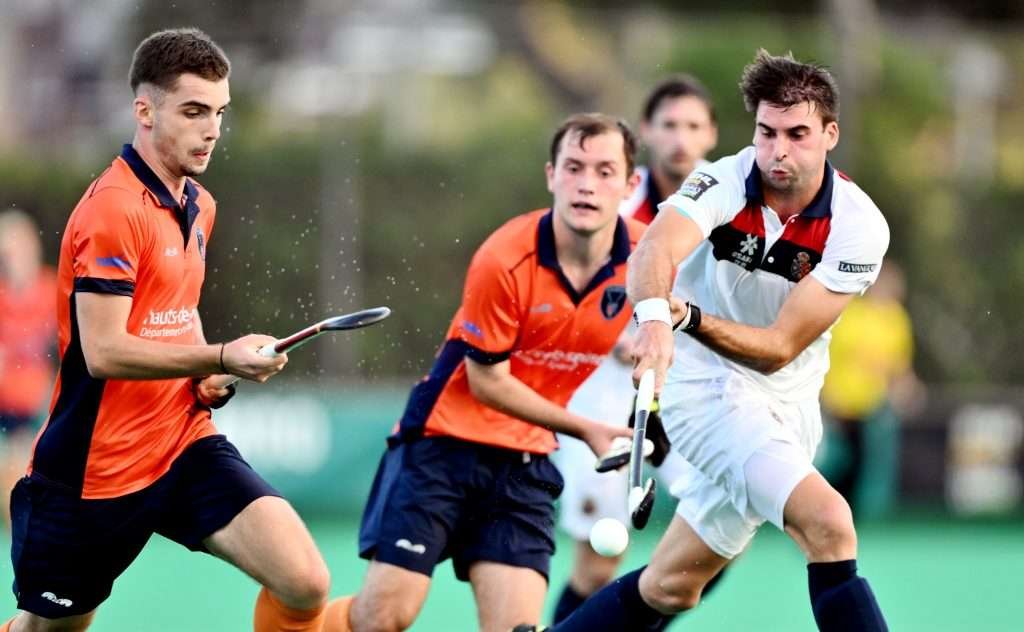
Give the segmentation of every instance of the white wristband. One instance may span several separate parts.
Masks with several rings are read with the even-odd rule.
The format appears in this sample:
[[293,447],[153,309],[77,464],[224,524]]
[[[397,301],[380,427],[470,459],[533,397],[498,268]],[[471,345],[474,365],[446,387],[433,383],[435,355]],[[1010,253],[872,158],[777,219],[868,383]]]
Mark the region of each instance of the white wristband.
[[668,300],[661,298],[650,298],[639,301],[634,307],[634,320],[638,325],[644,322],[651,321],[660,321],[672,326],[670,305]]

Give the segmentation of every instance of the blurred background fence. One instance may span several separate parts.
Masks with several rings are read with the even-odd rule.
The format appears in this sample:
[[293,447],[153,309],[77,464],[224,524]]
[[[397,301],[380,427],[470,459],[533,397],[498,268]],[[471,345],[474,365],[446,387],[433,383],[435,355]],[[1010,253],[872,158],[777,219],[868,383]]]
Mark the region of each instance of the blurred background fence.
[[[201,310],[208,339],[225,340],[254,330],[279,335],[334,311],[388,303],[396,313],[384,326],[323,340],[293,358],[288,372],[266,387],[251,386],[216,418],[251,459],[302,506],[322,512],[358,512],[384,438],[402,407],[406,389],[427,369],[458,301],[466,263],[480,240],[506,218],[549,202],[542,175],[550,131],[570,111],[600,109],[636,121],[645,92],[669,71],[691,72],[706,82],[716,99],[721,137],[715,158],[751,142],[752,124],[736,88],[741,69],[759,46],[832,66],[842,89],[842,144],[832,159],[876,200],[893,228],[890,254],[907,272],[907,304],[915,326],[915,369],[927,386],[927,403],[898,424],[878,424],[872,450],[890,455],[875,475],[876,508],[927,506],[969,513],[1021,514],[1024,473],[1024,369],[1020,304],[1024,296],[1024,82],[1024,8],[1019,3],[930,1],[718,2],[714,7],[668,2],[468,2],[424,0],[365,2],[225,0],[128,1],[0,0],[0,205],[27,210],[40,224],[48,261],[54,263],[65,219],[84,189],[133,134],[127,72],[133,46],[160,27],[196,25],[211,33],[233,60],[232,105],[209,172],[200,179],[220,202]],[[822,467],[842,461],[842,451],[826,443]]]

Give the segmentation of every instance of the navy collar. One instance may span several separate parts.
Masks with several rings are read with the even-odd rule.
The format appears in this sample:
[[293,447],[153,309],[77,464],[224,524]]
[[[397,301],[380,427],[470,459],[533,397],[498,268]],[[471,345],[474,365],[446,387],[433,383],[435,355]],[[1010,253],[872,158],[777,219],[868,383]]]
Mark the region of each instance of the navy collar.
[[[822,218],[831,216],[831,202],[834,183],[833,168],[830,163],[826,161],[823,181],[819,190],[811,202],[799,215],[810,218]],[[745,193],[748,203],[755,202],[763,204],[764,200],[761,177],[761,173],[755,160],[750,173],[745,180]]]
[[178,220],[186,247],[191,229],[200,210],[197,202],[198,194],[198,188],[189,178],[185,178],[185,203],[183,208],[179,202],[174,199],[165,185],[138,153],[131,144],[125,144],[122,149],[121,158],[125,161],[136,176],[157,200],[161,207],[172,210]]
[[[181,209],[180,202],[174,199],[164,184],[137,152],[131,144],[125,144],[122,149],[121,156],[132,170],[135,175],[156,198],[162,207],[173,209]],[[198,196],[198,189],[190,179],[186,178],[185,183],[185,192],[186,204],[195,201]]]
[[625,222],[621,217],[616,217],[616,228],[609,262],[598,271],[582,292],[577,292],[565,275],[558,261],[553,225],[553,210],[549,210],[539,221],[537,232],[537,244],[538,260],[541,266],[551,269],[557,274],[561,283],[575,304],[579,304],[588,293],[613,275],[615,266],[625,264],[631,252],[631,248],[629,232]]
[[[561,270],[557,257],[553,225],[553,210],[549,210],[540,220],[538,226],[537,241],[538,255],[541,265],[550,269]],[[624,220],[620,216],[616,220],[616,229],[611,252],[610,264],[615,265],[621,264],[626,262],[631,252],[629,232]]]

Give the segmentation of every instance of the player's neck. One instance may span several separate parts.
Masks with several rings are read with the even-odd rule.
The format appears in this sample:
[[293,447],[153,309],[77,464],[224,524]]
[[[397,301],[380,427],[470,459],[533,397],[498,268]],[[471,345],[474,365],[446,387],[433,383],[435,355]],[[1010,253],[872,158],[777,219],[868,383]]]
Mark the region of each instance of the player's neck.
[[142,159],[166,187],[174,200],[182,200],[186,180],[184,176],[176,176],[164,165],[155,149],[148,143],[141,140],[137,134],[133,141],[132,146]]
[[789,191],[778,191],[767,186],[763,188],[764,204],[773,210],[783,223],[792,217],[798,215],[811,204],[823,184],[824,178],[823,172],[813,182],[799,190]]
[[686,176],[680,177],[675,177],[664,172],[652,164],[650,168],[650,174],[653,179],[656,191],[660,202],[679,190]]
[[586,287],[597,272],[609,259],[614,241],[617,223],[613,222],[599,231],[589,235],[582,235],[575,232],[561,222],[555,221],[554,226],[556,253],[562,271],[577,290]]

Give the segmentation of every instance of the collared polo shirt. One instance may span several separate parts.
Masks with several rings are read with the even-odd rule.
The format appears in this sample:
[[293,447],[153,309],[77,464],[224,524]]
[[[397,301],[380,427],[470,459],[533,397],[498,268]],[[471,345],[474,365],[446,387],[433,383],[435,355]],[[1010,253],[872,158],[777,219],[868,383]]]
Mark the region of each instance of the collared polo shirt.
[[549,453],[558,446],[552,431],[486,406],[471,394],[465,370],[465,357],[490,365],[509,359],[512,375],[547,399],[562,407],[612,348],[632,314],[625,292],[626,260],[645,228],[644,224],[619,217],[609,261],[580,293],[575,290],[563,273],[556,256],[552,211],[544,209],[517,216],[495,231],[476,252],[468,269],[461,307],[454,316],[443,345],[429,375],[414,388],[399,426],[402,435],[451,436],[469,441],[526,452]]
[[62,239],[58,270],[58,339],[61,364],[47,421],[37,437],[29,470],[80,491],[83,499],[118,497],[142,489],[167,472],[174,460],[195,440],[215,433],[208,411],[197,407],[189,378],[149,380],[98,379],[90,376],[85,365],[76,313],[76,298],[84,293],[102,293],[131,297],[132,303],[126,326],[128,333],[157,343],[199,344],[197,307],[205,274],[206,247],[214,224],[215,202],[211,195],[189,178],[186,182],[183,200],[176,199],[130,145],[125,145],[120,156],[91,184],[70,217]]
[[[697,170],[659,208],[672,208],[695,220],[706,239],[682,264],[677,273],[672,294],[694,302],[707,312],[738,323],[759,327],[771,326],[795,285],[809,275],[834,292],[860,294],[875,281],[889,243],[889,228],[879,209],[859,187],[826,162],[822,186],[806,209],[783,224],[774,210],[764,205],[761,176],[755,161],[755,149],[751,147]],[[828,351],[830,332],[826,331],[789,364],[769,376],[743,366],[708,349],[690,336],[676,336],[675,360],[669,374],[670,381],[715,378],[731,372],[741,373],[785,402],[817,397],[829,366]]]

